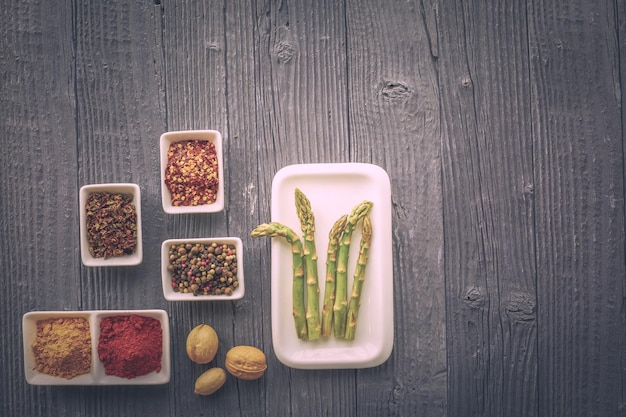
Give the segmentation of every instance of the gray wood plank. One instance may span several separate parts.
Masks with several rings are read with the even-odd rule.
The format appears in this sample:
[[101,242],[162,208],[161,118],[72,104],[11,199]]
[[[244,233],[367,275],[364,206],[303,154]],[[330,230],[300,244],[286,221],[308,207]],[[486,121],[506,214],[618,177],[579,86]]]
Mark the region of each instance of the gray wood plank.
[[85,299],[85,309],[123,309],[162,308],[166,305],[158,288],[159,281],[160,243],[165,235],[159,226],[165,217],[161,208],[160,191],[158,139],[165,126],[162,81],[158,76],[162,59],[155,38],[160,28],[160,15],[153,4],[115,4],[81,3],[75,8],[76,70],[76,124],[78,135],[79,187],[88,184],[111,183],[134,183],[139,185],[142,193],[142,212],[144,257],[141,266],[125,268],[83,268],[83,284],[82,293]]
[[568,4],[536,2],[529,3],[530,80],[533,109],[532,127],[536,209],[537,281],[539,324],[538,350],[539,415],[572,416],[596,416],[623,415],[622,385],[624,352],[621,346],[625,331],[623,310],[624,284],[624,227],[623,132],[616,2],[568,2]]
[[395,3],[391,6],[385,1],[362,2],[349,1],[346,8],[348,66],[350,107],[350,154],[352,160],[375,163],[386,169],[391,179],[393,208],[394,284],[395,322],[395,343],[391,359],[379,368],[357,371],[356,415],[445,416],[447,405],[446,368],[445,291],[443,269],[443,230],[441,176],[441,142],[439,96],[436,66],[437,60],[436,29],[428,23],[434,20],[434,6],[431,2]]
[[[141,191],[144,254],[142,264],[136,267],[112,268],[83,268],[80,292],[84,298],[83,309],[168,309],[160,288],[160,243],[167,236],[163,225],[165,217],[160,200],[159,157],[158,140],[166,125],[162,67],[163,63],[162,51],[159,47],[161,27],[160,9],[152,3],[94,3],[76,2],[74,10],[74,36],[76,91],[76,118],[79,177],[77,187],[88,184],[126,182],[139,184]],[[131,404],[143,404],[141,412],[155,415],[174,407],[173,399],[174,385],[170,384],[146,390],[141,387],[101,387],[91,392],[83,392],[66,402],[81,407],[81,413],[91,415],[120,413],[124,407],[136,410]]]
[[[621,105],[621,137],[623,149],[623,154],[626,155],[626,132],[623,127],[626,126],[626,109],[623,103],[626,102],[626,86],[623,81],[626,80],[626,6],[625,2],[617,2],[616,18],[619,64],[619,83],[620,91],[618,95]],[[622,398],[626,398],[626,355],[621,354],[621,378]],[[622,279],[621,287],[622,295],[621,293],[622,300],[620,313],[622,320],[626,320],[625,316],[626,312],[626,286]],[[619,344],[623,347],[626,343],[625,334],[621,334]],[[626,170],[626,166],[623,168]]]
[[534,185],[532,119],[528,74],[527,11],[523,3],[486,3],[469,1],[456,6],[443,2],[438,14],[441,103],[443,111],[443,184],[446,288],[449,416],[522,416],[537,415],[538,400],[537,383],[537,329],[534,203],[532,190]]
[[[343,15],[343,3],[326,1],[305,3],[294,1],[270,1],[257,4],[253,15],[245,16],[246,3],[232,9],[236,14],[255,21],[242,23],[242,36],[233,31],[229,45],[246,46],[249,50],[229,50],[229,77],[235,84],[229,97],[229,116],[231,132],[236,132],[242,140],[250,140],[250,134],[256,137],[251,147],[259,147],[254,159],[258,177],[250,188],[258,200],[251,207],[258,223],[270,221],[271,182],[275,173],[282,167],[296,163],[343,162],[348,160],[348,134],[346,94],[345,27],[343,20],[335,17]],[[273,363],[267,374],[267,401],[265,405],[267,415],[353,415],[352,402],[355,382],[351,372],[333,371],[307,371],[291,369],[277,361],[271,346],[270,307],[270,247],[268,239],[256,239],[250,242],[250,250],[256,261],[255,267],[264,283],[263,296],[264,325],[267,350]],[[254,56],[254,61],[242,61],[240,56]],[[240,44],[242,39],[255,43],[249,46]]]
[[[164,64],[162,68],[165,84],[167,130],[218,130],[223,135],[225,196],[225,212],[203,215],[168,215],[165,219],[168,238],[237,236],[243,238],[245,234],[241,212],[233,202],[239,198],[243,189],[241,185],[245,178],[237,163],[244,160],[236,153],[237,145],[228,132],[227,111],[227,89],[225,9],[222,2],[177,2],[161,1]],[[193,394],[193,385],[197,377],[211,366],[224,367],[226,351],[236,344],[246,344],[264,348],[258,331],[261,320],[252,316],[255,311],[260,311],[260,300],[254,295],[259,293],[259,281],[255,280],[246,261],[247,245],[244,245],[244,277],[246,281],[246,296],[242,301],[218,303],[195,302],[189,303],[172,303],[168,305],[174,329],[172,347],[178,358],[172,381],[176,387],[172,390],[177,412],[193,415],[208,407],[217,416],[231,416],[234,409],[220,404],[240,404],[244,413],[264,408],[258,403],[246,406],[241,397],[256,393],[263,385],[259,381],[246,385],[240,385],[231,377],[218,393],[206,398]],[[216,357],[209,365],[197,365],[188,360],[185,353],[185,343],[188,331],[200,323],[210,324],[216,331],[221,342]]]
[[56,5],[34,2],[5,2],[0,9],[0,35],[2,39],[0,57],[0,114],[2,151],[0,155],[0,253],[3,287],[0,309],[0,334],[3,340],[0,344],[0,382],[1,386],[0,415],[38,415],[56,403],[58,411],[74,414],[81,410],[71,399],[67,405],[58,405],[72,395],[41,388],[33,389],[24,382],[22,339],[22,314],[32,310],[74,310],[83,307],[82,294],[75,288],[80,288],[78,237],[75,227],[78,218],[76,185],[78,168],[76,149],[77,136],[74,121],[75,110],[71,39],[72,11],[69,4]]
[[[287,373],[277,360],[272,350],[270,318],[269,253],[269,242],[264,239],[254,241],[249,235],[250,231],[259,224],[269,220],[269,203],[271,195],[270,180],[276,169],[274,158],[269,154],[265,144],[271,131],[271,125],[267,123],[273,109],[264,102],[267,98],[264,93],[263,78],[260,61],[267,58],[267,46],[263,45],[267,23],[266,4],[255,5],[247,2],[237,3],[228,2],[226,10],[225,31],[225,61],[228,84],[228,123],[227,127],[232,161],[247,161],[243,163],[234,162],[231,166],[230,186],[232,187],[230,205],[233,220],[232,225],[236,227],[246,250],[246,298],[252,297],[255,303],[248,302],[245,307],[235,311],[243,331],[237,335],[238,343],[252,344],[262,349],[266,355],[268,367],[264,381],[237,384],[241,397],[241,410],[245,413],[254,413],[263,410],[263,414],[279,416],[289,412],[290,403]],[[282,387],[280,392],[270,386]]]

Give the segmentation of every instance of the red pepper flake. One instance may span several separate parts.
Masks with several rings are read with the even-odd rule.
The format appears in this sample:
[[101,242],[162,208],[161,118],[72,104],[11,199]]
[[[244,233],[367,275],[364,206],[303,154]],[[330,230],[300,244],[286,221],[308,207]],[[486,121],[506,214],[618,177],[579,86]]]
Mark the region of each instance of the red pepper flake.
[[165,183],[170,193],[173,206],[195,206],[215,203],[219,184],[217,153],[214,144],[209,141],[191,139],[170,144],[167,155],[168,159],[165,171]]

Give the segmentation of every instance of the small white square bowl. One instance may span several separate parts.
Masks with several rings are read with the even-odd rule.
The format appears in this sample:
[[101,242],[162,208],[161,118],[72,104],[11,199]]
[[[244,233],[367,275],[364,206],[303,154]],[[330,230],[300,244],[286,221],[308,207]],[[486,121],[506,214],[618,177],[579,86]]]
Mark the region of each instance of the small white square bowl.
[[[188,130],[186,131],[174,131],[163,133],[160,138],[160,149],[161,181],[162,203],[163,209],[166,213],[171,214],[202,213],[213,213],[223,211],[224,207],[224,162],[223,155],[222,136],[220,132],[215,130]],[[165,183],[165,172],[168,161],[167,153],[171,144],[187,140],[193,140],[208,141],[213,143],[216,151],[218,166],[218,176],[219,180],[216,201],[213,203],[194,206],[176,206],[172,205],[171,195]]]
[[[243,262],[243,245],[241,239],[236,237],[218,237],[214,238],[200,238],[178,239],[170,239],[162,242],[161,255],[162,286],[165,299],[171,301],[229,301],[241,299],[245,293]],[[171,244],[189,243],[194,244],[198,243],[207,245],[214,242],[220,244],[234,245],[237,253],[237,279],[239,284],[235,291],[230,295],[199,295],[195,296],[191,293],[185,293],[175,292],[172,287],[172,274],[168,271],[169,259],[169,248]]]
[[[141,208],[141,195],[139,186],[131,183],[109,183],[107,184],[94,184],[81,187],[79,197],[80,238],[81,258],[84,265],[90,267],[117,266],[133,266],[141,264],[143,256],[142,233]],[[137,223],[137,246],[134,253],[117,257],[111,257],[107,259],[93,257],[89,251],[89,245],[87,235],[86,209],[85,208],[89,195],[95,192],[106,192],[132,195],[132,202],[135,206]]]

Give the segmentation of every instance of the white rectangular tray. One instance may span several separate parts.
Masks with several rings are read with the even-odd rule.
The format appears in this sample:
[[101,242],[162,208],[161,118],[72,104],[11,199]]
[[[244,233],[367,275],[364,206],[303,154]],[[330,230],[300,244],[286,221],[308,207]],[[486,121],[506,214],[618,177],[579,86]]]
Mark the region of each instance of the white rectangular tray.
[[[383,169],[375,165],[358,163],[343,163],[339,164],[308,164],[287,166],[278,171],[274,178],[272,186],[271,220],[285,224],[301,235],[301,229],[295,206],[294,190],[298,187],[309,199],[315,216],[316,230],[315,234],[320,290],[320,313],[322,308],[325,283],[326,259],[329,232],[335,221],[345,214],[349,214],[353,207],[366,199],[374,203],[370,214],[373,228],[372,239],[355,338],[353,341],[337,340],[332,336],[313,341],[297,339],[292,313],[292,258],[290,246],[283,238],[273,238],[271,246],[271,292],[272,336],[274,349],[278,359],[284,364],[293,368],[305,369],[362,368],[378,366],[387,360],[392,351],[394,335],[393,302],[393,270],[391,200],[391,190],[389,177]],[[353,274],[361,236],[360,225],[352,236],[348,276],[348,296],[351,291]]]

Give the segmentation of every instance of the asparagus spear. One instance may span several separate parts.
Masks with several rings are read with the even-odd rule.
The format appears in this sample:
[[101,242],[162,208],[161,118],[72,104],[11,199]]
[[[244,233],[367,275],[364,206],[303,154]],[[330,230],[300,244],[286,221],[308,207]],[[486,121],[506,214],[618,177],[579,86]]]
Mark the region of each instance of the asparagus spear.
[[303,249],[301,240],[295,232],[287,226],[276,222],[262,224],[256,227],[251,233],[252,237],[268,236],[273,237],[279,236],[285,238],[291,244],[293,275],[292,300],[293,304],[293,315],[296,331],[298,338],[303,339],[307,339],[307,325],[305,313],[304,298],[304,280],[303,257]]
[[337,260],[337,256],[339,248],[339,242],[347,221],[348,215],[344,215],[335,222],[329,233],[329,239],[327,253],[324,301],[322,312],[322,321],[321,330],[322,336],[330,336],[332,327],[333,317],[333,309],[335,297],[335,281]]
[[316,247],[314,235],[315,229],[315,219],[311,208],[310,201],[300,189],[295,188],[295,199],[296,209],[301,225],[302,232],[304,240],[304,257],[306,276],[307,293],[306,316],[309,340],[315,340],[320,337],[321,327],[319,309],[319,288]]
[[360,249],[355,271],[352,291],[349,305],[347,322],[345,332],[345,340],[354,340],[356,327],[360,305],[362,288],[365,278],[365,271],[370,247],[372,232],[372,228],[370,216],[363,217],[362,232],[362,236],[360,244]]
[[369,213],[373,203],[370,201],[364,201],[354,207],[348,218],[344,232],[341,238],[340,246],[337,261],[337,268],[335,290],[336,296],[333,309],[334,313],[333,321],[334,325],[334,334],[336,338],[344,338],[347,318],[348,303],[347,296],[347,280],[349,251],[353,232],[358,222]]

